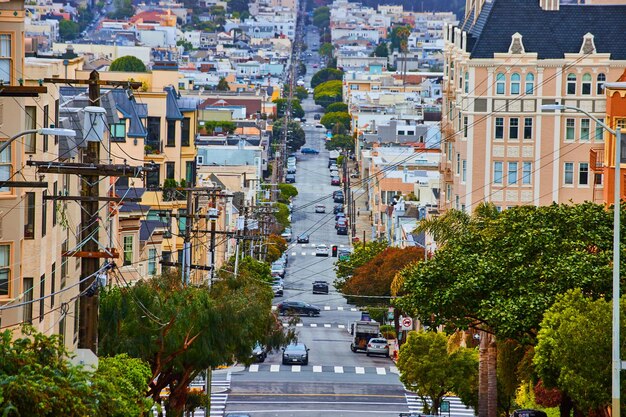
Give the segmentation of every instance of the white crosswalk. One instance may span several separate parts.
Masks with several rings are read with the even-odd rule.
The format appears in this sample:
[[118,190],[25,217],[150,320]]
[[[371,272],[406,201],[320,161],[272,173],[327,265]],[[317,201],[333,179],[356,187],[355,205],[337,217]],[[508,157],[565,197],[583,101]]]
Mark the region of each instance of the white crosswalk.
[[312,366],[300,365],[276,365],[252,364],[247,368],[247,372],[252,373],[266,372],[275,373],[285,372],[290,373],[323,373],[346,374],[362,374],[381,375],[398,374],[399,372],[396,366],[382,367],[336,366],[332,365],[316,365]]
[[[468,408],[462,403],[458,397],[447,397],[443,400],[450,402],[450,417],[473,417],[475,414],[473,408]],[[419,413],[423,412],[423,401],[416,395],[412,393],[405,394],[408,407],[411,412]],[[444,415],[448,415],[445,412]]]
[[[357,308],[351,307],[335,306],[322,306],[321,308],[325,311],[347,311],[354,312],[361,311]],[[274,311],[278,308],[275,304],[270,308]]]
[[[347,325],[339,324],[327,324],[329,323],[324,324],[310,323],[306,325],[303,323],[297,323],[296,322],[295,327],[300,327],[321,328],[332,328],[345,329]],[[289,323],[283,322],[283,327],[286,328],[290,326]]]

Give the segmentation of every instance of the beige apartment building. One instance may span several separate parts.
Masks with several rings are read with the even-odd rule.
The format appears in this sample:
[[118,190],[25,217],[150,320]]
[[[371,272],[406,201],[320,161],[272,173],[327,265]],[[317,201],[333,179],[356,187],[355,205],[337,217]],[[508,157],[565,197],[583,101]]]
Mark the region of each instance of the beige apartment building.
[[541,112],[541,105],[557,102],[582,108],[601,120],[605,117],[606,101],[603,84],[617,80],[626,67],[626,52],[621,41],[613,36],[614,30],[625,31],[626,1],[594,1],[594,6],[554,0],[467,0],[465,20],[457,27],[449,26],[445,29],[445,64],[443,113],[442,117],[441,208],[453,208],[470,211],[482,202],[491,202],[500,209],[523,204],[543,205],[552,203],[598,201],[602,199],[603,176],[593,172],[590,166],[590,150],[604,148],[603,130],[586,115],[574,112]]

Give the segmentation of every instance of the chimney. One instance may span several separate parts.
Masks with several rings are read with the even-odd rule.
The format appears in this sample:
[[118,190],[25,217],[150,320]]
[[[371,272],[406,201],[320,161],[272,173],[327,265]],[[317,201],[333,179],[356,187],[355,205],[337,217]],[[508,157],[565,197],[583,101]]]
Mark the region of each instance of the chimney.
[[560,4],[560,0],[539,0],[540,2],[540,6],[543,10],[548,11],[559,11]]

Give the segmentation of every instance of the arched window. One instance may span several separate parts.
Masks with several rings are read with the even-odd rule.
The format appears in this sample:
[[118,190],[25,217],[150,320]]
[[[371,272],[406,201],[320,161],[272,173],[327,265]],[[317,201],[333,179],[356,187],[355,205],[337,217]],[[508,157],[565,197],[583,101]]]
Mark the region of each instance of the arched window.
[[466,71],[464,75],[464,91],[467,95],[469,92],[469,72]]
[[576,75],[570,72],[567,76],[566,94],[571,95],[575,95],[576,93]]
[[603,95],[604,93],[604,84],[606,80],[606,75],[603,73],[599,73],[597,76],[597,89],[596,94],[599,95]]
[[534,85],[535,77],[533,73],[528,73],[525,78],[525,94],[530,95],[534,94]]
[[581,92],[584,95],[591,95],[592,80],[592,76],[588,73],[584,73],[582,77]]
[[[450,66],[450,81],[452,82],[454,79],[454,61],[451,61]],[[454,84],[452,84],[452,87],[454,87]]]
[[513,73],[510,78],[511,82],[510,93],[512,95],[516,95],[520,94],[520,84],[521,78],[519,74],[517,73]]
[[496,94],[502,95],[505,94],[505,75],[502,73],[498,73],[496,76]]

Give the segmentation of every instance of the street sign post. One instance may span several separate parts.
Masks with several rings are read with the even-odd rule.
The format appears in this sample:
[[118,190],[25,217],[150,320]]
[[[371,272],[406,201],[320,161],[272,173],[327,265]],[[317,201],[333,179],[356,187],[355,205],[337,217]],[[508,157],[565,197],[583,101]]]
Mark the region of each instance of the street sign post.
[[440,407],[440,412],[447,412],[450,417],[450,402],[445,400],[441,402]]
[[411,330],[413,329],[413,325],[412,318],[410,317],[403,317],[401,321],[402,330]]

